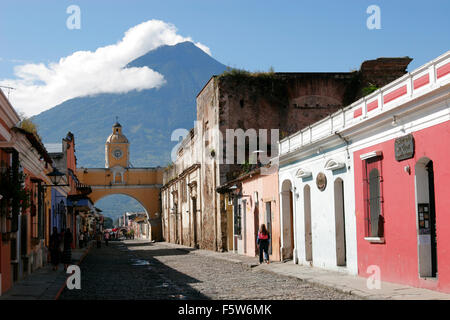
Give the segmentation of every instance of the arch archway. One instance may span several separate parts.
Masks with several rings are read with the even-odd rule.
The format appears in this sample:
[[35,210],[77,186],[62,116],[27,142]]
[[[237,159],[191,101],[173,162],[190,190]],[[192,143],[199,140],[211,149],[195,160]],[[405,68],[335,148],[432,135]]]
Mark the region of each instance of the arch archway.
[[[122,221],[121,225],[128,231],[134,230],[134,235],[139,239],[150,240],[154,240],[151,234],[151,222],[148,218],[149,214],[145,207],[133,196],[122,194],[114,194],[110,195],[106,195],[100,198],[94,203],[95,207],[100,208],[103,215],[113,218],[117,222],[117,218],[121,217]],[[136,223],[129,225],[128,221],[132,221],[133,219]],[[123,225],[124,220],[125,219],[125,225]],[[125,214],[128,216],[125,218]]]
[[294,205],[293,198],[293,186],[291,181],[288,179],[283,181],[281,188],[281,229],[281,243],[282,241],[281,250],[281,256],[282,260],[291,259],[293,258],[294,244],[294,238],[293,205]]
[[113,195],[123,195],[131,197],[141,204],[147,214],[150,225],[150,239],[157,241],[161,240],[161,212],[160,189],[162,185],[162,168],[124,168],[123,180],[118,184],[114,181],[112,172],[110,168],[81,168],[76,172],[81,184],[89,185],[92,191],[89,195],[93,203],[97,203],[101,199]]
[[[148,214],[150,213],[141,202],[133,196],[128,194],[118,193],[113,194],[106,194],[96,198],[95,200],[91,197],[95,206],[99,208],[104,212],[103,208],[106,207],[108,211],[106,212],[117,213],[117,210],[112,211],[109,206],[104,203],[111,201],[115,205],[119,203],[123,203],[126,202],[128,212],[144,212]],[[122,213],[123,210],[118,210]]]

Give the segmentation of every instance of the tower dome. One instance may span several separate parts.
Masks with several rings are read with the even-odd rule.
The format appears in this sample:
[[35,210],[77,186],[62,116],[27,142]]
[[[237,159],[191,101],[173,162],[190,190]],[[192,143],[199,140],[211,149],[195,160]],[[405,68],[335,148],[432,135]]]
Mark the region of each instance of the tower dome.
[[125,135],[122,132],[122,126],[117,121],[112,127],[112,132],[107,139],[105,145],[105,168],[111,168],[115,166],[119,166],[125,168],[129,167],[129,142]]
[[111,135],[108,137],[106,143],[129,143],[129,142],[125,135],[122,134],[122,125],[121,127],[120,123],[116,122],[113,126]]

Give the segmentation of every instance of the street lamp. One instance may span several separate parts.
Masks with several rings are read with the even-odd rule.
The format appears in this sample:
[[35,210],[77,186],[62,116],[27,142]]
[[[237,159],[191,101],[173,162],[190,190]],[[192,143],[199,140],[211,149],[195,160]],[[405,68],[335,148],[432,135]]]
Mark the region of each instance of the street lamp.
[[69,186],[69,184],[65,184],[61,185],[60,183],[62,179],[65,175],[64,173],[60,172],[57,168],[53,168],[53,170],[52,172],[47,174],[51,181],[53,186]]

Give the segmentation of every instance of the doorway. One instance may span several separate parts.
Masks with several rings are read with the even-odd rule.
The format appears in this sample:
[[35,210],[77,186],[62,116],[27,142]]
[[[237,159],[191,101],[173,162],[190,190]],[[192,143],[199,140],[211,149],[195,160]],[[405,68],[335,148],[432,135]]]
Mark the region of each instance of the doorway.
[[436,278],[438,274],[437,263],[437,248],[436,225],[435,198],[434,173],[433,161],[427,158],[421,158],[417,163],[415,167],[416,206],[417,217],[418,257],[419,276],[424,278],[427,277]]
[[293,201],[292,184],[290,180],[285,180],[282,185],[281,199],[282,207],[282,247],[281,254],[282,260],[287,260],[293,258],[294,241],[293,226]]
[[[255,244],[256,242],[258,236],[259,228],[259,203],[255,201],[254,214],[254,240]],[[255,245],[255,255],[258,256],[259,254],[259,250],[257,246]]]
[[310,187],[309,185],[305,185],[303,192],[304,196],[304,212],[305,234],[305,260],[311,262],[313,261],[312,248],[312,233],[311,210],[311,198]]
[[247,252],[247,236],[246,217],[246,212],[247,202],[246,200],[242,200],[242,210],[243,226],[242,231],[243,229],[243,242],[244,254],[248,253]]
[[269,248],[269,255],[272,255],[272,243],[273,239],[272,228],[272,217],[271,206],[271,202],[266,202],[266,223],[267,229],[269,233],[270,237]]
[[192,199],[192,215],[193,233],[193,243],[194,247],[198,248],[198,237],[197,214],[197,200],[194,196]]
[[346,266],[346,251],[345,228],[345,221],[344,190],[343,181],[340,177],[334,181],[334,195],[335,217],[335,221],[336,261],[336,266]]

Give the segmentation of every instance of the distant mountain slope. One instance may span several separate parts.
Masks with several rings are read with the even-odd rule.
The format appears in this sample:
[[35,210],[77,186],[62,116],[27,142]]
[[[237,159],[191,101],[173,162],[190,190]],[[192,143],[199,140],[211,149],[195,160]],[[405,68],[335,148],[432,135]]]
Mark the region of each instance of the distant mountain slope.
[[129,63],[128,66],[138,67],[147,66],[163,75],[167,83],[160,88],[138,91],[132,91],[125,94],[100,94],[95,96],[75,98],[67,101],[34,117],[33,121],[38,125],[39,132],[45,142],[59,142],[70,131],[75,134],[76,150],[78,166],[91,167],[104,167],[104,144],[106,139],[111,132],[111,127],[117,115],[123,127],[124,133],[130,141],[130,158],[133,166],[165,166],[170,160],[170,152],[175,143],[170,141],[172,131],[178,128],[190,129],[196,117],[196,102],[195,97],[212,75],[222,73],[227,67],[218,62],[190,42],[184,42],[173,46],[162,46]]
[[[190,42],[185,42],[172,46],[162,46],[131,62],[127,65],[136,67],[147,66],[163,75],[167,83],[158,89],[129,92],[125,94],[101,94],[94,96],[71,99],[34,117],[33,120],[38,126],[39,133],[46,143],[59,142],[70,130],[75,136],[77,163],[78,167],[104,167],[105,163],[104,144],[111,131],[117,115],[125,133],[130,142],[130,158],[133,166],[164,166],[169,163],[171,150],[176,143],[170,141],[172,131],[178,128],[192,129],[196,115],[196,96],[212,75],[222,73],[227,67],[218,62]],[[96,203],[105,215],[115,218],[126,211],[142,211],[142,207],[133,198],[117,195],[102,199]]]

